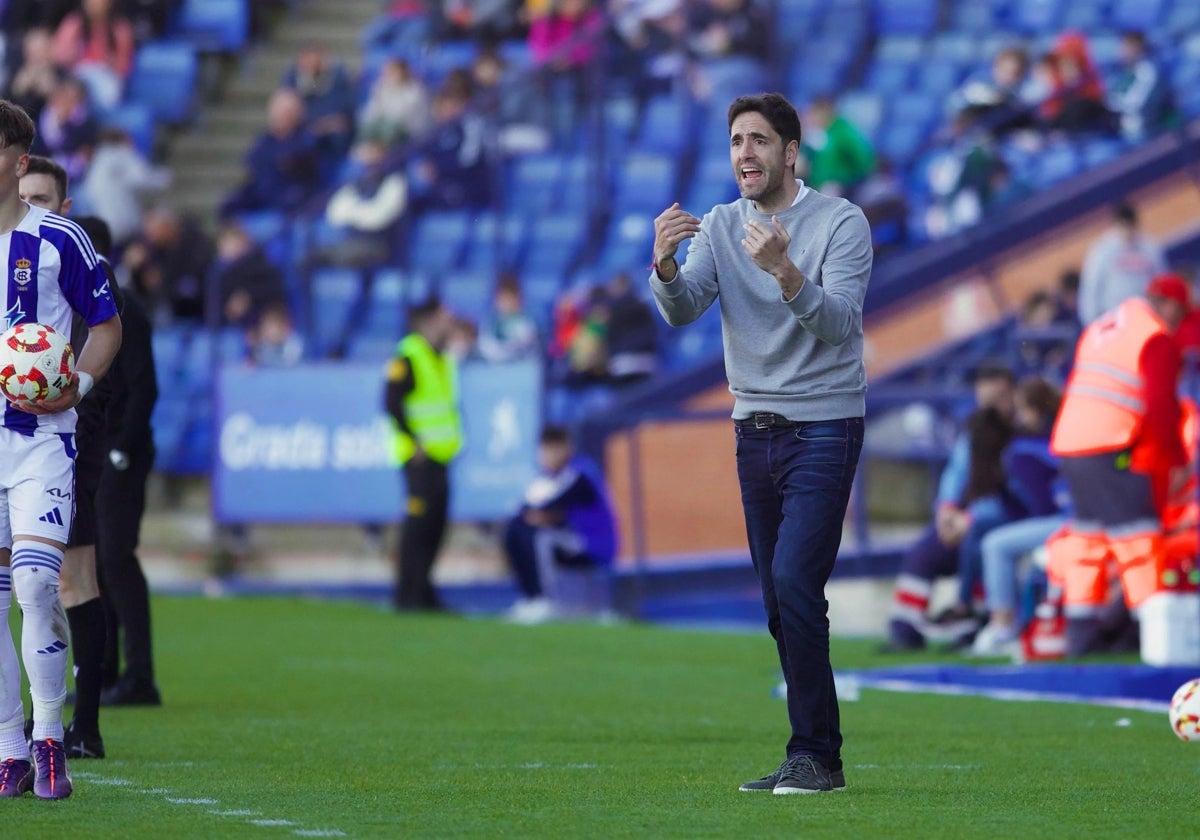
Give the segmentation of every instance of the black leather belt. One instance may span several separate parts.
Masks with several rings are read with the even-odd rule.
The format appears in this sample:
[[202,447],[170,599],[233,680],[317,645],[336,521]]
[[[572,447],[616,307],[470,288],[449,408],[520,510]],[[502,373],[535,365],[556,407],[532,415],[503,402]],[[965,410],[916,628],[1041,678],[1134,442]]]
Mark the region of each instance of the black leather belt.
[[799,422],[791,420],[781,415],[768,412],[755,412],[750,417],[733,421],[741,428],[763,429],[789,427],[795,427]]

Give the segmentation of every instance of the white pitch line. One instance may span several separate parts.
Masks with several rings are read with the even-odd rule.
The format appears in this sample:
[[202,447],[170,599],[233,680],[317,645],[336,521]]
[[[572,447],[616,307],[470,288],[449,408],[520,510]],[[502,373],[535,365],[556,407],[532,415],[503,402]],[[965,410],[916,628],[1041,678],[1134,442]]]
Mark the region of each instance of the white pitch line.
[[329,830],[323,829],[298,829],[292,832],[294,835],[304,837],[342,837],[347,836],[346,833],[336,829]]
[[264,827],[284,827],[297,825],[292,821],[284,819],[254,819],[248,820],[249,824]]

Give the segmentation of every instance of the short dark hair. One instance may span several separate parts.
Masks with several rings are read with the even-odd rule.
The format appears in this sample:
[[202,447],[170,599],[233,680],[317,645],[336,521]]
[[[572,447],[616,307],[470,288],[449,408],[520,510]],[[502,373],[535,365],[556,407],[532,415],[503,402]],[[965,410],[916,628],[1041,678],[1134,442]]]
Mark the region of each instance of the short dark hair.
[[1113,219],[1118,223],[1133,227],[1138,224],[1138,217],[1137,212],[1133,205],[1126,201],[1122,201],[1113,206],[1112,213]]
[[794,107],[781,93],[762,93],[738,97],[732,102],[728,110],[728,126],[731,131],[734,120],[742,114],[751,112],[761,114],[781,137],[785,147],[793,140],[799,143],[801,139],[801,125],[798,113]]
[[542,430],[539,440],[541,444],[562,445],[569,445],[571,441],[571,437],[569,432],[566,427],[554,425],[547,425]]
[[1016,381],[1014,372],[1010,366],[1000,361],[992,360],[983,362],[975,370],[971,382],[976,383],[981,381],[1004,380],[1011,384]]
[[87,234],[97,252],[106,259],[110,257],[113,247],[111,231],[109,226],[102,218],[95,216],[84,216],[74,219],[80,228]]
[[1135,43],[1138,47],[1144,50],[1147,46],[1147,39],[1145,34],[1142,30],[1129,28],[1122,31],[1120,35],[1121,40],[1127,41]]
[[1031,376],[1022,379],[1017,386],[1017,392],[1026,404],[1038,412],[1046,422],[1053,421],[1057,415],[1061,401],[1061,393],[1058,387],[1043,377]]
[[59,192],[59,201],[65,200],[68,196],[69,182],[68,175],[65,168],[50,158],[38,155],[30,155],[26,174],[38,174],[50,176],[54,181]]
[[35,126],[29,114],[20,106],[8,100],[0,99],[0,144],[21,149],[23,153],[27,153],[31,147],[36,134]]
[[1078,292],[1080,283],[1080,273],[1079,269],[1069,268],[1064,270],[1059,277],[1058,286],[1061,291],[1074,292]]
[[417,327],[427,322],[442,309],[442,303],[440,297],[434,294],[422,301],[411,306],[408,313],[409,320],[413,327]]

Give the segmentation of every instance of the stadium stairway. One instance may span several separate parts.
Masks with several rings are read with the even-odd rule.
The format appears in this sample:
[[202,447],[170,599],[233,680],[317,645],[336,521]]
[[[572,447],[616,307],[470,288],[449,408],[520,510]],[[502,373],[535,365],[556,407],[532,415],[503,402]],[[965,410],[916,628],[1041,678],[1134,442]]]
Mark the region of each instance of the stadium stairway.
[[172,144],[169,162],[175,173],[175,201],[180,210],[191,214],[205,224],[212,222],[221,199],[243,179],[243,157],[256,135],[264,129],[266,101],[305,43],[319,42],[353,71],[359,67],[359,36],[369,22],[379,15],[379,0],[296,0],[262,43],[250,44],[238,58],[236,71],[217,101],[210,104]]

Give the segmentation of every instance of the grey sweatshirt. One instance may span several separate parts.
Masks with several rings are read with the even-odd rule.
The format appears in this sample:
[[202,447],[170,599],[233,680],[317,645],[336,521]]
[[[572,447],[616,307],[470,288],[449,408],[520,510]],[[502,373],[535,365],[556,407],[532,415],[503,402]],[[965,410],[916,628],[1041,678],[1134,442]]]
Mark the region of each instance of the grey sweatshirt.
[[752,219],[770,224],[771,217],[757,212],[749,199],[717,206],[705,216],[675,279],[666,284],[653,272],[649,281],[660,312],[672,327],[694,322],[717,298],[720,306],[726,373],[735,402],[733,418],[745,419],[755,412],[773,412],[799,422],[864,416],[866,380],[863,358],[862,309],[873,258],[869,226],[860,208],[841,198],[830,197],[809,189],[800,200],[776,216],[792,237],[788,255],[807,280],[794,298],[786,302],[774,277],[757,267],[742,247],[743,225]]
[[1141,296],[1154,276],[1167,270],[1167,264],[1161,248],[1146,236],[1139,234],[1131,244],[1120,231],[1108,231],[1089,247],[1081,272],[1078,296],[1078,317],[1085,327],[1129,298]]

